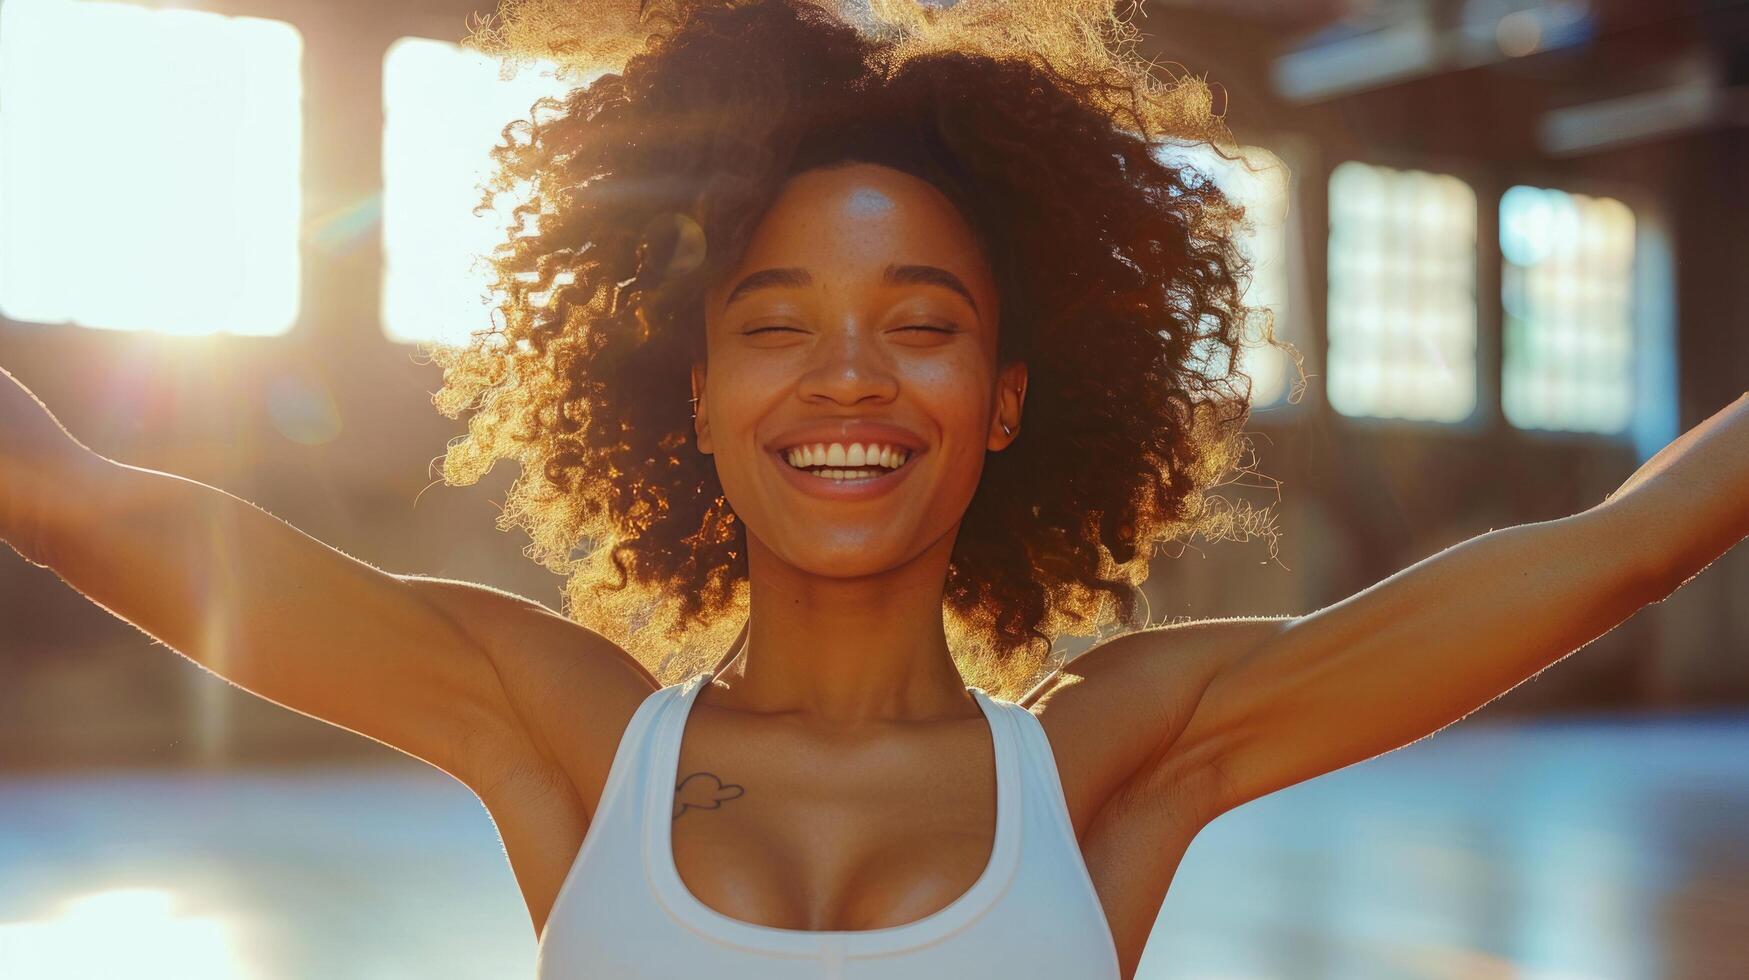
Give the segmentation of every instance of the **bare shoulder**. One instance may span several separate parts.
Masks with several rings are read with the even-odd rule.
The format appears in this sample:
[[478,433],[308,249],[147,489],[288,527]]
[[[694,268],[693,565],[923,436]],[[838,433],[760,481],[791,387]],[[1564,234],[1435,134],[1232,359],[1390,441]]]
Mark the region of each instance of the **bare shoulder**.
[[1149,805],[1168,805],[1185,810],[1186,816],[1213,819],[1207,804],[1215,799],[1217,774],[1182,749],[1179,740],[1209,684],[1227,661],[1238,656],[1275,631],[1281,619],[1247,618],[1194,621],[1146,628],[1106,639],[1072,660],[1029,691],[1019,703],[1036,714],[1052,745],[1077,835],[1114,800],[1134,801],[1146,794]]
[[503,723],[494,732],[481,732],[471,750],[469,786],[482,796],[491,793],[499,781],[543,767],[551,771],[537,775],[564,775],[592,815],[623,731],[640,704],[662,685],[636,658],[604,636],[535,601],[494,587],[461,581],[418,576],[401,576],[485,650],[501,683]]

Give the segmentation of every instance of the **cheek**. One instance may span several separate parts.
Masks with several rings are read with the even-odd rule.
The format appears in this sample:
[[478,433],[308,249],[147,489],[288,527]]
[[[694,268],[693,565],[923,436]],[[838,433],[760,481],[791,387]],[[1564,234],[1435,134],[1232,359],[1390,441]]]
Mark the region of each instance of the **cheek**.
[[[894,412],[929,420],[944,439],[957,446],[971,441],[982,447],[991,400],[992,369],[980,348],[966,344],[962,350],[933,352],[925,356],[900,355],[888,366],[896,378],[897,403],[875,405],[871,399],[861,407],[870,415],[882,415]],[[712,432],[720,439],[757,431],[759,424],[788,399],[794,398],[799,373],[807,368],[801,360],[775,356],[769,351],[752,352],[727,350],[713,353],[712,376],[709,381]]]
[[932,416],[938,419],[944,430],[956,433],[969,421],[981,429],[981,419],[987,410],[992,377],[989,369],[977,351],[968,347],[964,355],[946,356],[924,360],[908,366],[903,375],[904,390]]
[[748,414],[766,411],[774,398],[792,387],[794,380],[793,366],[782,363],[780,358],[747,356],[742,352],[725,352],[715,355],[707,382],[714,418],[720,418],[727,430],[755,420]]

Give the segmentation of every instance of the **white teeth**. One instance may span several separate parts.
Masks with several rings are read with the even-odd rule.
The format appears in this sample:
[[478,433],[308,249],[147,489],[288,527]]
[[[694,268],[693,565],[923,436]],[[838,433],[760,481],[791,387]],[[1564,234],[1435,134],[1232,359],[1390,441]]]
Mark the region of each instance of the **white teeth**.
[[851,472],[852,468],[861,467],[868,469],[895,469],[907,462],[910,452],[899,447],[874,444],[843,444],[836,443],[798,446],[786,451],[783,455],[789,464],[798,468],[830,466],[836,469],[815,473],[822,476],[837,472]]

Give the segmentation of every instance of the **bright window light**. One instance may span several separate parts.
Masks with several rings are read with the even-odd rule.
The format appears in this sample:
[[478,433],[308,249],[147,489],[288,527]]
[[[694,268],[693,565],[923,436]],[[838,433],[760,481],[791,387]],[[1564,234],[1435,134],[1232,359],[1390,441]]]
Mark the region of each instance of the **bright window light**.
[[[579,83],[555,79],[550,64],[520,70],[512,80],[501,79],[497,60],[451,43],[404,37],[390,45],[384,63],[383,230],[385,263],[382,296],[382,324],[391,341],[465,344],[473,332],[491,327],[491,270],[487,261],[495,245],[507,239],[512,208],[527,197],[527,186],[497,196],[493,212],[473,215],[493,166],[490,154],[507,122],[527,118],[534,102],[544,96],[560,96]],[[537,221],[525,218],[524,235],[537,230]]]
[[1620,433],[1629,427],[1634,407],[1633,279],[1635,222],[1632,211],[1619,201],[1517,185],[1503,195],[1500,209],[1504,322],[1502,409],[1511,424],[1523,428]]
[[278,334],[289,330],[298,315],[301,142],[301,35],[287,23],[264,19],[71,0],[6,0],[0,3],[0,314],[11,320],[178,334]]
[[1334,409],[1346,415],[1454,422],[1469,418],[1476,406],[1476,198],[1473,190],[1457,177],[1373,166],[1351,161],[1337,166],[1330,178],[1328,274],[1328,396]]
[[[1257,145],[1226,150],[1236,160],[1225,159],[1204,143],[1190,147],[1164,146],[1156,149],[1156,157],[1170,163],[1188,165],[1208,176],[1223,193],[1246,209],[1245,228],[1240,234],[1239,247],[1252,263],[1252,278],[1241,300],[1247,305],[1273,310],[1276,338],[1295,341],[1288,310],[1287,250],[1290,173],[1279,156]],[[1246,334],[1238,368],[1251,379],[1252,407],[1266,407],[1284,400],[1296,375],[1290,356],[1279,348],[1261,344],[1260,324],[1252,323]]]
[[126,887],[85,895],[66,902],[54,918],[0,924],[0,976],[44,980],[87,980],[99,977],[128,977],[146,980],[248,980],[262,975],[245,961],[242,925],[229,917],[188,915],[177,911],[178,896],[160,888]]

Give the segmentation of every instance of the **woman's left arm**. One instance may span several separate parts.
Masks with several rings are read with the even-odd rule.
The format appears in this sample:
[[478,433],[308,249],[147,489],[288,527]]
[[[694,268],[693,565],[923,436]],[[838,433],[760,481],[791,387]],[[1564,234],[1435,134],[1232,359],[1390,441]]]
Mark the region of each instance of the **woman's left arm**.
[[[1216,773],[1216,813],[1312,777],[1373,757],[1440,730],[1615,627],[1643,606],[1666,597],[1749,534],[1749,398],[1747,394],[1661,450],[1603,502],[1572,517],[1490,531],[1420,562],[1343,601],[1299,618],[1239,623],[1226,636],[1244,641],[1219,656],[1169,753],[1200,771]],[[1219,630],[1206,632],[1204,644],[1219,643]]]

